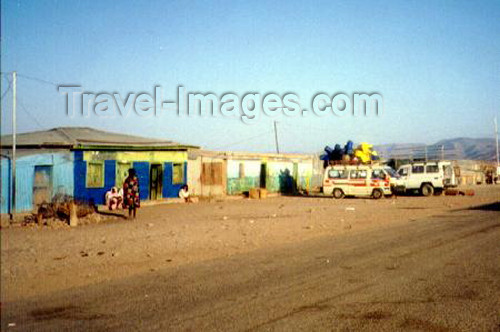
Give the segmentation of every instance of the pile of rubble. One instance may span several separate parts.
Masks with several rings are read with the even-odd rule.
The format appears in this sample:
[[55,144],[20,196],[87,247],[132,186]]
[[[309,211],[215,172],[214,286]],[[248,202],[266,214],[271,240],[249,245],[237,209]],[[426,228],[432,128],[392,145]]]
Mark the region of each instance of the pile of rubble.
[[97,208],[95,205],[75,200],[70,195],[56,195],[53,199],[51,203],[42,203],[39,207],[36,213],[26,216],[23,225],[28,226],[38,225],[41,226],[46,225],[52,228],[59,228],[71,226],[76,226],[80,224],[96,223],[100,222],[100,216],[97,212]]

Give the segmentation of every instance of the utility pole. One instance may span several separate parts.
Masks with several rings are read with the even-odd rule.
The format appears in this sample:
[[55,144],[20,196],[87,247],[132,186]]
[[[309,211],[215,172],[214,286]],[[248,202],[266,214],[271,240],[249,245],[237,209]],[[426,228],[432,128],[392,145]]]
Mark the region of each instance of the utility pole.
[[281,153],[279,151],[278,135],[277,130],[277,123],[278,122],[274,121],[274,126],[275,138],[275,142],[277,154]]
[[13,101],[12,108],[13,106],[12,115],[12,157],[11,178],[11,183],[12,193],[11,200],[12,204],[10,218],[12,221],[16,208],[16,104],[17,86],[16,88],[17,82],[17,73],[14,71],[12,74],[12,79],[13,79],[12,83],[13,91],[12,90],[13,97]]

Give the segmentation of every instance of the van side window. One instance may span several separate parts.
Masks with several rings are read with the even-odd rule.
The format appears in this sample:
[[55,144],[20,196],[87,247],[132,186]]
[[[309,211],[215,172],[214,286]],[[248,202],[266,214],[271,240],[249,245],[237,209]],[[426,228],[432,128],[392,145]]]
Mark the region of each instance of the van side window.
[[403,176],[407,176],[408,174],[408,169],[406,168],[401,168],[398,173],[399,175]]
[[412,173],[424,173],[424,166],[422,165],[415,165],[417,166],[412,166]]
[[359,171],[358,172],[358,178],[366,179],[367,177],[367,171],[365,170],[361,170]]
[[337,170],[331,169],[330,171],[329,169],[328,176],[329,178],[338,179],[343,179],[347,178],[347,172],[343,170]]
[[357,179],[358,177],[358,172],[355,170],[351,170],[350,173],[350,179]]
[[439,166],[437,165],[427,165],[426,168],[426,172],[429,173],[438,173],[439,171]]
[[328,176],[330,178],[340,178],[340,172],[337,170],[335,170],[331,169],[330,171],[329,169]]

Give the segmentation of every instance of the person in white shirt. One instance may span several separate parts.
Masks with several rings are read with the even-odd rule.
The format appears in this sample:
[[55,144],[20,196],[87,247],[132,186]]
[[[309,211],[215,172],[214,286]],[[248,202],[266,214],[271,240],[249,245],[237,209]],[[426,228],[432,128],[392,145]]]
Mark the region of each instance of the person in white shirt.
[[189,195],[189,190],[188,185],[183,185],[180,190],[179,193],[179,197],[185,200],[183,201],[187,203],[191,202],[191,199]]
[[106,204],[108,206],[109,210],[113,210],[117,209],[122,202],[123,198],[123,193],[118,191],[117,187],[112,187],[110,191],[107,192],[105,196]]

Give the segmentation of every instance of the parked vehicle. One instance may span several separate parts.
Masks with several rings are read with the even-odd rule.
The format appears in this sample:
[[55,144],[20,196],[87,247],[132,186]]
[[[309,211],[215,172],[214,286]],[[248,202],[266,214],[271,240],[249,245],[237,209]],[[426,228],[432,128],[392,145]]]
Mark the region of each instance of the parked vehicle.
[[434,161],[430,162],[416,162],[401,166],[398,170],[400,178],[396,180],[396,184],[395,188],[397,192],[404,193],[419,191],[420,194],[424,196],[430,196],[434,194],[441,194],[442,191],[450,187],[456,187],[456,180],[453,168],[450,161]]
[[326,195],[333,195],[334,198],[338,199],[348,196],[371,197],[375,199],[379,199],[385,195],[391,195],[391,178],[385,166],[377,165],[336,165],[326,167],[323,178],[323,193]]

